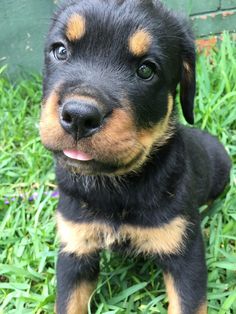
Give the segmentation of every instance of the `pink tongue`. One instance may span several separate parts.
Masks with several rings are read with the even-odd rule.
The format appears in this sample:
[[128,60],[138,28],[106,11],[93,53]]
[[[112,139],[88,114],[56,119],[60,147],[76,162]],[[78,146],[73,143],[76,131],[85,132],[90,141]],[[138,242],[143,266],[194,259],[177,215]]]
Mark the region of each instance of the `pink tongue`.
[[93,157],[81,151],[77,150],[64,150],[63,153],[68,157],[72,159],[78,160],[81,161],[89,161],[93,159]]

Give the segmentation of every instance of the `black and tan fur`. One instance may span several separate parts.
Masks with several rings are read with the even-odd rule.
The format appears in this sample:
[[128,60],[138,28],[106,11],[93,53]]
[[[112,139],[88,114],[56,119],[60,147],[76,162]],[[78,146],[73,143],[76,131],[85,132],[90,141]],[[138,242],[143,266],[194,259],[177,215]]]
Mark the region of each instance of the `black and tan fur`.
[[[169,302],[168,314],[207,314],[206,293],[207,275],[198,207],[214,199],[223,191],[229,177],[230,161],[223,147],[216,138],[202,131],[178,124],[176,102],[176,89],[180,84],[180,99],[185,119],[192,125],[195,88],[195,53],[194,40],[187,23],[167,10],[157,0],[68,0],[55,13],[47,39],[45,51],[44,92],[40,126],[40,132],[43,145],[54,153],[60,198],[57,214],[57,226],[61,245],[57,267],[57,299],[56,310],[58,314],[86,314],[89,300],[95,287],[99,271],[99,253],[104,249],[116,250],[122,248],[122,252],[153,258],[163,270]],[[71,150],[91,156],[91,160],[81,161],[65,156],[65,150]]]

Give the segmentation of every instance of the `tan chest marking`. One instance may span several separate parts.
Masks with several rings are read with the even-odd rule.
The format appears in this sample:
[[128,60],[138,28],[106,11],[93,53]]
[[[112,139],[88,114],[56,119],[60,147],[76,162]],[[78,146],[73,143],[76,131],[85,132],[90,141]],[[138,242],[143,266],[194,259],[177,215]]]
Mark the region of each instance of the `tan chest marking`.
[[121,228],[126,238],[130,239],[133,247],[134,247],[137,253],[152,254],[154,253],[163,254],[179,253],[183,247],[183,242],[185,235],[188,223],[184,218],[180,217],[176,217],[168,223],[160,227],[144,228],[140,227],[136,227],[125,225]]
[[130,240],[131,250],[138,254],[140,253],[147,254],[167,254],[180,252],[183,247],[184,239],[188,225],[187,220],[182,217],[176,217],[168,223],[158,228],[145,228],[128,225],[123,225],[117,230],[112,229],[110,226],[100,223],[79,223],[77,224],[67,220],[59,213],[57,215],[57,223],[60,240],[63,245],[63,252],[68,253],[74,253],[78,255],[89,254],[102,249],[109,249],[114,244],[120,244],[128,240]]
[[76,223],[66,220],[59,212],[57,215],[57,225],[59,237],[62,244],[64,245],[63,252],[70,253],[74,253],[78,255],[89,254],[103,248],[109,247],[113,244],[115,240],[114,233],[110,227],[104,224],[94,223]]

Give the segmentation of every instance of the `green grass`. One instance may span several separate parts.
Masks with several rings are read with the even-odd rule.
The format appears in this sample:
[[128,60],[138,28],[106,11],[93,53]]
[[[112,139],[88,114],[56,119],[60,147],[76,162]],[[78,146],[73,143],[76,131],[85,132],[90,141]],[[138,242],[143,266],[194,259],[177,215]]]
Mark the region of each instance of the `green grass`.
[[[41,96],[41,78],[33,77],[28,81],[23,81],[14,86],[7,81],[1,72],[0,81],[0,104],[1,108],[0,123],[0,242],[0,313],[14,314],[41,313],[53,313],[53,305],[55,298],[55,266],[58,243],[55,233],[54,214],[58,199],[52,197],[49,193],[55,189],[55,179],[53,171],[53,162],[50,155],[41,145],[38,134],[38,125]],[[92,302],[92,309],[96,308],[96,314],[115,313],[166,313],[167,301],[161,272],[152,262],[125,258],[105,251],[102,256],[99,283]],[[225,35],[222,44],[207,57],[201,54],[198,59],[198,89],[196,101],[196,126],[206,129],[220,138],[235,162],[236,156],[236,50],[229,36]],[[203,214],[202,227],[206,245],[206,251],[209,274],[208,295],[210,314],[236,313],[236,166],[232,171],[230,186],[206,213],[202,207]],[[28,198],[37,192],[33,201]]]

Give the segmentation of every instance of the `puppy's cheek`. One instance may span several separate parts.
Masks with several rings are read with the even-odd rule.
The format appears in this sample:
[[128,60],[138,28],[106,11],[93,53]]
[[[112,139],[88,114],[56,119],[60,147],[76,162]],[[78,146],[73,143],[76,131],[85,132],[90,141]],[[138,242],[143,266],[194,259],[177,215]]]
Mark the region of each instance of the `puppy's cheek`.
[[153,148],[163,146],[174,133],[174,124],[171,115],[173,108],[173,97],[168,94],[167,109],[165,117],[156,125],[153,128],[138,130],[132,113],[130,110],[120,109],[115,109],[112,116],[101,131],[96,134],[90,139],[81,140],[81,147],[86,151],[90,151],[95,158],[105,163],[110,163],[114,162],[121,166],[119,174],[126,173],[130,171],[135,171],[142,167],[148,158]]
[[115,109],[112,115],[102,129],[89,140],[83,140],[81,144],[86,150],[89,146],[94,153],[98,159],[104,162],[110,162],[114,161],[121,164],[125,164],[132,160],[135,156],[139,154],[143,147],[137,142],[137,138],[136,127],[132,115],[128,110],[120,109]]
[[40,125],[40,134],[41,140],[44,146],[48,149],[58,151],[56,150],[61,150],[65,147],[73,147],[73,141],[72,137],[67,134],[62,128],[59,121],[59,115],[58,104],[59,98],[56,92],[54,91],[44,103],[42,107]]
[[174,132],[174,125],[172,117],[171,119],[171,114],[173,110],[173,96],[169,94],[168,99],[167,112],[164,118],[163,118],[152,128],[144,130],[141,130],[138,135],[138,140],[145,148],[148,156],[154,146],[158,148],[159,147],[163,146],[172,136]]

